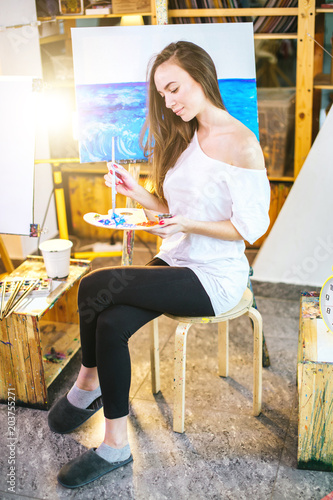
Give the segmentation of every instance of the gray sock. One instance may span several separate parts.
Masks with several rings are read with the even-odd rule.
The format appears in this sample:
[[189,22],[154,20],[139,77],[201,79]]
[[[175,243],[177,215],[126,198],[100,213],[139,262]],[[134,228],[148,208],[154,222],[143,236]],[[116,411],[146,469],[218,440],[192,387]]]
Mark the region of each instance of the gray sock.
[[68,393],[67,396],[68,401],[74,406],[84,409],[88,408],[94,400],[101,396],[101,392],[100,387],[96,388],[96,389],[91,391],[83,390],[77,387],[76,382]]
[[107,461],[111,463],[116,462],[121,462],[129,458],[131,454],[131,452],[129,444],[120,449],[113,448],[102,442],[102,443],[95,451],[97,454]]

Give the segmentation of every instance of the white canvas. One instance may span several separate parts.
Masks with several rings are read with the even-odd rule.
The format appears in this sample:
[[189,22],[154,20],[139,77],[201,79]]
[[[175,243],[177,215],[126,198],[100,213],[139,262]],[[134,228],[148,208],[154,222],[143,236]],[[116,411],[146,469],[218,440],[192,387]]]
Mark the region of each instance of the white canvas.
[[33,77],[11,77],[1,76],[0,81],[0,152],[0,183],[1,187],[0,206],[0,233],[28,235],[30,231],[30,225],[33,221],[33,197],[34,173],[35,125],[35,111],[36,107],[35,100],[36,94],[33,90]]
[[327,277],[332,274],[333,258],[333,224],[332,220],[333,208],[333,107],[332,107],[315,141],[271,231],[261,248],[253,265],[254,280],[316,286],[322,286]]
[[74,63],[74,73],[79,121],[80,162],[111,161],[111,137],[115,137],[116,161],[125,160],[135,161],[144,159],[138,143],[138,137],[145,118],[146,73],[149,60],[170,43],[182,40],[191,41],[205,49],[211,56],[216,66],[222,96],[229,112],[245,123],[258,137],[257,103],[253,31],[253,23],[216,23],[218,24],[122,27],[72,28],[72,39]]

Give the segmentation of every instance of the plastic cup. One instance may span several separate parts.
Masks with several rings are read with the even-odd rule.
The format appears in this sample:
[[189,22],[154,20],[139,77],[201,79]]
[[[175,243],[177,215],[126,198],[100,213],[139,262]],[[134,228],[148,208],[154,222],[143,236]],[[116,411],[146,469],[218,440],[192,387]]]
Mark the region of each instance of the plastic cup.
[[42,252],[43,257],[48,277],[54,279],[58,278],[59,279],[67,277],[69,273],[70,260],[70,256],[71,248],[73,244],[71,241],[63,239],[52,239],[44,241],[40,244],[39,248]]

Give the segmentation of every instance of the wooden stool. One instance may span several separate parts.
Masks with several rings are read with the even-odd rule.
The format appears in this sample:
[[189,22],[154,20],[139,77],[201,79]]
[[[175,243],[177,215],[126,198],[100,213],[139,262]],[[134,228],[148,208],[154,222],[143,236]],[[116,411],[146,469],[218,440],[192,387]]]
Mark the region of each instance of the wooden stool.
[[[262,319],[260,314],[257,309],[252,306],[253,302],[253,295],[250,289],[247,287],[239,304],[227,312],[217,316],[207,317],[178,317],[166,314],[166,316],[179,322],[176,331],[175,340],[174,391],[173,430],[180,433],[184,433],[185,399],[186,354],[186,344],[187,334],[191,326],[196,323],[218,323],[218,370],[219,376],[228,377],[228,354],[229,332],[229,320],[236,318],[246,313],[251,319],[253,323],[254,349],[253,347],[253,415],[258,416],[261,411],[262,385]],[[158,331],[157,319],[152,322],[151,347],[151,359],[152,389],[154,394],[160,390],[159,358]]]

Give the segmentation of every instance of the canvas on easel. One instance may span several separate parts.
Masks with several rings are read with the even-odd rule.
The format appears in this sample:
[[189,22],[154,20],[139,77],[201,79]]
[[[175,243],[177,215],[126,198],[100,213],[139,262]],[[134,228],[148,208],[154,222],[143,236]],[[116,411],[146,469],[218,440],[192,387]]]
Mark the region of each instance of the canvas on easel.
[[79,150],[81,163],[105,161],[111,161],[111,139],[115,138],[115,161],[146,161],[139,143],[139,135],[146,116],[146,70],[150,59],[170,43],[180,40],[190,41],[200,46],[210,54],[216,66],[221,93],[227,110],[251,129],[258,136],[257,98],[256,85],[253,28],[252,23],[220,23],[207,25],[185,25],[112,27],[87,28],[83,30],[79,28],[72,28],[72,39],[75,83],[78,117]]
[[0,152],[0,180],[1,184],[0,209],[0,234],[30,235],[30,225],[33,221],[34,164],[35,142],[35,130],[36,96],[41,81],[29,76],[0,76]]

